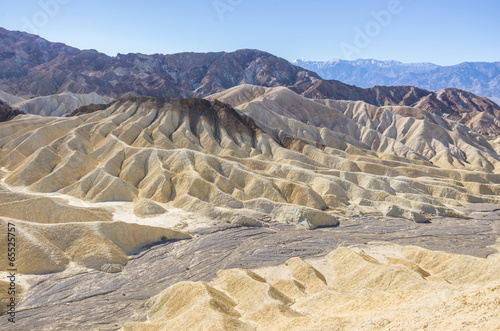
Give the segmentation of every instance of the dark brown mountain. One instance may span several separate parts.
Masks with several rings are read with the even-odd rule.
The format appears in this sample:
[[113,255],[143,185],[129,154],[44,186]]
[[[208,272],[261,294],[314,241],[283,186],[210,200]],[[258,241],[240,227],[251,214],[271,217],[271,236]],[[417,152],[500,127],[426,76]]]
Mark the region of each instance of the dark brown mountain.
[[481,97],[463,90],[449,88],[433,93],[432,93],[418,101],[414,106],[418,108],[432,112],[438,110],[442,112],[444,117],[457,121],[484,134],[499,135],[500,133],[499,127],[500,121],[500,109],[497,104],[487,98]]
[[473,114],[477,111],[481,112],[485,112],[500,118],[500,110],[497,104],[487,98],[481,97],[466,91],[451,88],[447,88],[438,92],[430,94],[420,100],[416,104],[417,107],[424,110],[433,111],[436,109],[441,109],[450,115],[455,116],[455,120],[459,119],[458,115],[469,114]]
[[319,80],[308,86],[306,90],[294,89],[297,92],[309,98],[318,99],[328,99],[362,101],[378,106],[395,105],[402,105],[409,106],[419,101],[430,94],[431,92],[411,86],[393,86],[389,87],[383,86],[377,86],[365,89],[357,87],[353,85],[348,85],[335,80]]
[[311,83],[312,79],[320,79],[317,74],[293,65],[286,60],[258,50],[241,50],[231,53],[222,52],[214,53],[184,53],[168,55],[119,54],[114,58],[93,50],[80,50],[58,43],[52,43],[37,36],[21,32],[13,32],[0,28],[0,90],[13,94],[38,95],[47,95],[65,92],[82,93],[95,92],[102,95],[118,97],[130,92],[145,96],[164,97],[180,97],[205,96],[241,84],[252,84],[270,87],[281,86],[306,85]]
[[17,95],[47,95],[65,92],[82,93],[96,92],[101,95],[116,98],[127,94],[167,98],[203,97],[242,84],[250,84],[268,87],[285,86],[304,96],[317,99],[360,100],[377,106],[394,105],[415,107],[454,119],[484,134],[500,135],[500,107],[486,98],[455,89],[433,92],[410,86],[377,86],[365,89],[333,80],[323,80],[315,73],[294,65],[283,59],[262,51],[245,49],[229,53],[224,52],[206,53],[182,53],[170,55],[118,54],[115,58],[93,50],[81,50],[58,43],[53,43],[32,34],[10,31],[0,28],[0,90]]
[[361,88],[351,85],[347,85],[335,80],[318,80],[304,90],[293,88],[296,92],[313,99],[359,100],[378,106],[409,106],[435,113],[452,120],[457,121],[483,134],[490,135],[500,135],[500,107],[494,102],[486,98],[459,89],[449,88],[437,92],[433,92],[410,86],[377,86],[370,88]]

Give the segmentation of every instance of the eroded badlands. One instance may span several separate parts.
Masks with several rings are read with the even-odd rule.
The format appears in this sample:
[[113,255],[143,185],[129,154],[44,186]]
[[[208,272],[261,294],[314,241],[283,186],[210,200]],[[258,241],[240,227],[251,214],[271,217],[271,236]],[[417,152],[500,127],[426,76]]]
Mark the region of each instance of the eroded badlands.
[[[307,99],[286,88],[270,88],[242,85],[203,99],[121,98],[105,106],[81,108],[76,116],[58,118],[24,114],[0,125],[0,226],[13,222],[19,230],[17,267],[24,276],[20,315],[45,326],[42,316],[49,301],[55,310],[60,304],[81,305],[82,314],[99,304],[106,329],[145,330],[199,328],[256,330],[295,329],[437,329],[491,329],[500,322],[491,309],[498,306],[498,257],[495,253],[500,205],[500,159],[497,139],[488,140],[463,125],[412,107],[377,107],[361,102]],[[130,283],[142,277],[153,283],[155,274],[163,280],[142,293]],[[388,240],[402,244],[363,244],[363,229],[375,236],[377,241]],[[439,250],[442,238],[444,251],[457,249],[472,256],[443,253],[405,245],[412,244]],[[179,265],[171,270],[158,262],[179,256]],[[233,268],[237,260],[246,255],[254,257],[251,264]],[[60,318],[56,327],[78,329],[78,324]],[[270,235],[266,244],[254,245],[251,236]],[[353,219],[359,220],[351,239],[344,239]],[[82,329],[99,327],[83,316]],[[288,241],[298,244],[293,250],[280,250]],[[115,297],[108,310],[104,308],[108,294]],[[412,237],[413,226],[418,226],[419,233]],[[135,297],[128,301],[126,287]],[[2,260],[0,267],[6,272],[7,264]],[[45,287],[45,281],[59,285]],[[197,269],[196,278],[188,274]]]

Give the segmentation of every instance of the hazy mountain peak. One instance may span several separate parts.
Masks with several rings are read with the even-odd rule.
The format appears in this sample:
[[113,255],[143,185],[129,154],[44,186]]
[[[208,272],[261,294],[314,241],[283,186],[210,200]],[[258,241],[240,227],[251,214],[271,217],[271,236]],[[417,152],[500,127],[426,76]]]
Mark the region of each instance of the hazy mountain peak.
[[391,60],[383,61],[368,59],[358,59],[353,61],[343,60],[319,61],[299,60],[292,62],[317,73],[324,79],[333,79],[361,87],[371,87],[377,85],[395,86],[402,85],[409,85],[435,91],[450,87],[457,88],[490,98],[496,102],[500,101],[500,62],[466,62],[451,66],[441,66],[431,63],[405,63]]

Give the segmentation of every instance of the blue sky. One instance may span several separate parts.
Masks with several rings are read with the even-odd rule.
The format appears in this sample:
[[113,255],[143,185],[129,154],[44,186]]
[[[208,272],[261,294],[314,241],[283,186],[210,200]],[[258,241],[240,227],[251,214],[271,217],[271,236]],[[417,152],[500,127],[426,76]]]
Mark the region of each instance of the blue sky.
[[13,30],[21,30],[37,34],[51,41],[57,41],[83,49],[95,49],[110,55],[133,52],[170,54],[180,52],[232,51],[243,48],[260,49],[291,60],[300,58],[314,60],[369,58],[384,60],[392,59],[407,62],[430,62],[442,65],[449,65],[467,61],[500,61],[500,0],[463,1],[459,0],[314,0],[307,1],[285,0],[149,0],[137,1],[93,0],[21,0],[17,1],[2,1],[0,16],[0,26]]

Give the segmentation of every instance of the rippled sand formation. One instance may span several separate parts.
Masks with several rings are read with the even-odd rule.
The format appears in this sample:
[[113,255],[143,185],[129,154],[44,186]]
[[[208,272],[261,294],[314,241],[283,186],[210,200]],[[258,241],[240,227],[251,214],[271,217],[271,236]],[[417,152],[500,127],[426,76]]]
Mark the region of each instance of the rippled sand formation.
[[340,247],[321,259],[307,260],[292,258],[282,266],[251,270],[240,269],[220,270],[213,282],[181,282],[169,287],[148,301],[148,323],[128,323],[123,329],[128,331],[189,329],[194,330],[417,330],[425,329],[440,330],[496,330],[500,324],[498,309],[500,302],[500,262],[498,254],[485,259],[426,250],[420,247],[372,243],[355,247]]

